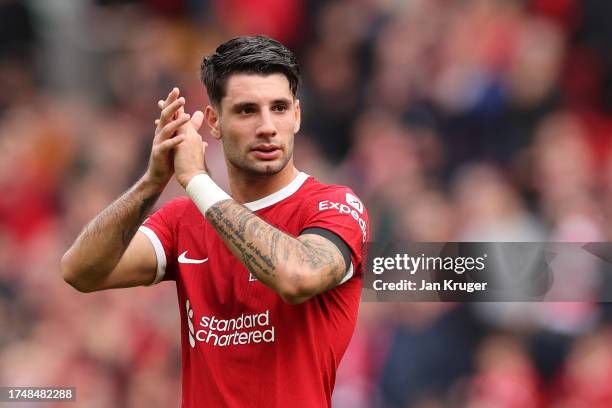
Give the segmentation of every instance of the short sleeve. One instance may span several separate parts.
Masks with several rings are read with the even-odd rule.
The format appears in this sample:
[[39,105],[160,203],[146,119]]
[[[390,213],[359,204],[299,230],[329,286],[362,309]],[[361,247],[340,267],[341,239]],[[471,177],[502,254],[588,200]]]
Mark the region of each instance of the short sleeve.
[[306,218],[300,232],[308,228],[321,228],[329,230],[338,236],[347,244],[351,251],[351,259],[352,263],[346,276],[341,283],[345,282],[355,274],[360,272],[365,244],[369,236],[369,224],[367,211],[361,200],[349,189],[345,187],[329,186],[329,188],[323,189],[310,195],[306,202]]
[[177,225],[180,214],[184,212],[186,198],[182,197],[170,201],[148,217],[139,228],[139,231],[143,233],[150,241],[155,251],[157,262],[157,267],[156,276],[152,284],[156,284],[164,280],[176,280],[175,263],[170,260],[175,259],[175,249]]

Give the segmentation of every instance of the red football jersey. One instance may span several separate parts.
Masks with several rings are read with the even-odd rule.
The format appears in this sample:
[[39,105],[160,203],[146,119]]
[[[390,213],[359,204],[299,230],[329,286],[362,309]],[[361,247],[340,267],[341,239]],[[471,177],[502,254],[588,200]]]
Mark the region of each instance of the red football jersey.
[[323,184],[301,172],[291,183],[279,191],[245,206],[279,229],[295,236],[310,227],[325,228],[342,238],[351,250],[351,266],[341,284],[298,305],[287,304],[271,289],[256,280],[229,250],[213,228],[189,198],[181,197],[168,203],[146,220],[140,230],[148,236],[156,251],[158,267],[155,283],[164,280],[176,280],[182,328],[182,407],[318,407],[330,406],[336,370],[353,334],[359,306],[362,283],[362,251],[369,234],[367,213],[361,201],[347,187]]

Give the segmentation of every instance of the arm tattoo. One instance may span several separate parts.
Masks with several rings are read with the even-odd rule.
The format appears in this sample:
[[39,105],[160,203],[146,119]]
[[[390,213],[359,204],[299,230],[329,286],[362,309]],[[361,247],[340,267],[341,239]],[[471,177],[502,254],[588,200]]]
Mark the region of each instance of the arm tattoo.
[[323,238],[325,243],[313,239],[309,237],[302,240],[302,242],[306,247],[310,249],[310,253],[318,255],[309,258],[313,268],[320,268],[324,267],[327,272],[327,276],[320,276],[321,284],[325,286],[325,290],[331,289],[339,283],[345,275],[346,267],[344,260],[335,245]]
[[131,240],[140,226],[144,220],[146,215],[153,206],[158,199],[160,195],[159,193],[146,198],[142,199],[136,215],[133,220],[136,221],[130,224],[128,224],[123,232],[123,242],[126,249]]
[[87,266],[86,270],[88,278],[91,282],[104,279],[118,263],[148,212],[157,200],[160,194],[156,191],[150,191],[136,184],[97,216],[85,227],[75,242],[74,246],[80,255],[83,264]]
[[95,239],[103,239],[109,234],[119,237],[123,247],[121,253],[126,249],[141,224],[144,220],[147,213],[152,207],[159,197],[161,193],[157,193],[146,197],[134,197],[134,191],[130,190],[105,209],[91,222],[86,227],[83,233],[88,235]]
[[[206,213],[206,217],[230,249],[254,276],[268,286],[275,288],[279,280],[286,279],[293,284],[299,285],[307,282],[314,282],[318,292],[332,288],[343,278],[345,270],[344,259],[335,245],[322,237],[305,235],[299,240],[277,229],[240,204],[232,200],[224,200],[212,206]],[[291,268],[285,267],[291,264]]]

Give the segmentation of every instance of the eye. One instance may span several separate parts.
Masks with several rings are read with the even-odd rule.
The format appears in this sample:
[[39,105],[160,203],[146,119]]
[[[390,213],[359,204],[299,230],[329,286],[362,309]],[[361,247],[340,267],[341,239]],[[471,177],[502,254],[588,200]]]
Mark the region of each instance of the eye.
[[272,110],[276,112],[284,112],[288,109],[286,105],[284,104],[281,104],[273,106]]
[[251,114],[255,112],[255,109],[252,107],[244,107],[239,110],[239,114],[243,115],[247,115]]

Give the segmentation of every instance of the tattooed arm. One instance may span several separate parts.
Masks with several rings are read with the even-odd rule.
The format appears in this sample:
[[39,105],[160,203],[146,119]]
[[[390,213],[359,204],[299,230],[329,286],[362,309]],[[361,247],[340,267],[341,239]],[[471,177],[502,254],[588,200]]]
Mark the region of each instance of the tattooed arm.
[[225,200],[214,205],[205,213],[208,219],[231,250],[257,279],[274,290],[288,303],[300,303],[319,293],[335,287],[345,275],[346,266],[339,249],[327,239],[315,234],[303,234],[296,238],[289,235],[270,225],[245,207],[232,200]]
[[156,275],[157,259],[154,249],[149,240],[142,232],[137,232],[138,228],[174,173],[171,152],[185,139],[180,135],[174,136],[178,128],[187,123],[192,123],[196,130],[201,124],[201,113],[191,118],[182,111],[185,102],[183,98],[179,98],[179,90],[175,87],[169,94],[166,100],[158,103],[162,110],[156,126],[148,168],[144,176],[127,192],[103,211],[88,224],[62,258],[60,266],[64,280],[80,291],[87,292],[112,288],[138,286],[152,283]]
[[142,232],[137,232],[146,215],[161,193],[155,185],[143,179],[92,220],[82,231],[72,246],[62,258],[61,265],[64,280],[80,291],[85,292],[121,287],[128,287],[148,284],[153,281],[156,273],[157,262],[154,249]]

